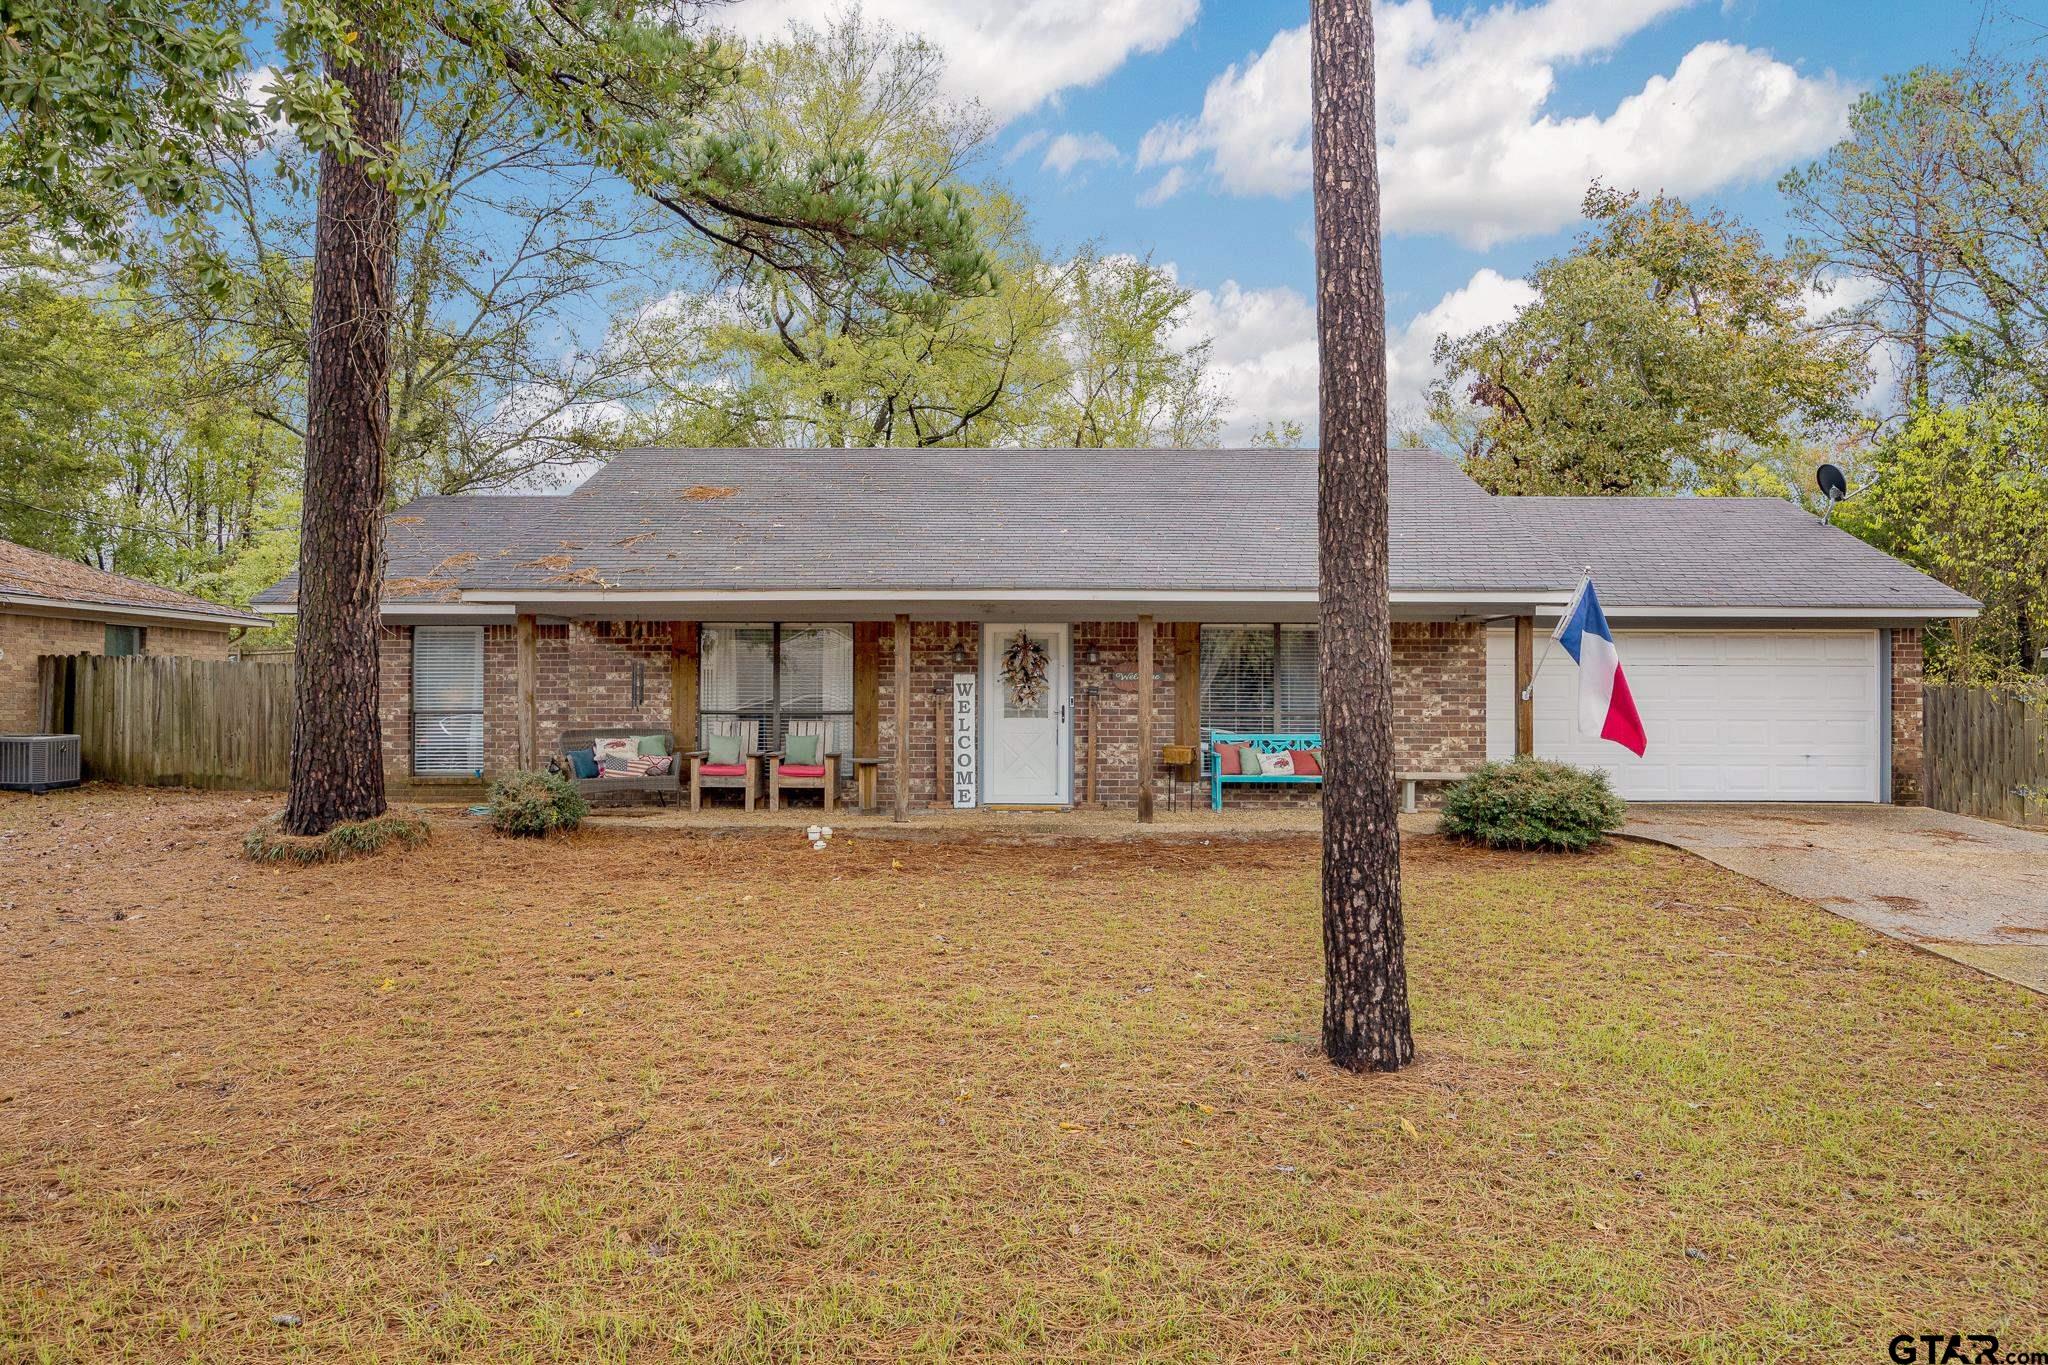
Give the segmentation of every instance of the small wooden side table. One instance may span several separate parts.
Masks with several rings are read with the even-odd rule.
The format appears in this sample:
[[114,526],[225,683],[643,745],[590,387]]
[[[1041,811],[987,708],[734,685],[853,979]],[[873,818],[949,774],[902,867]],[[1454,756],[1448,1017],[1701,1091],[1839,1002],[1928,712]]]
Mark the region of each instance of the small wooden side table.
[[1194,746],[1173,744],[1162,746],[1160,753],[1160,763],[1169,771],[1169,810],[1177,809],[1177,789],[1182,780],[1194,783],[1197,752]]
[[865,813],[872,813],[877,807],[878,770],[881,760],[879,756],[856,756],[852,759],[856,769],[857,797],[858,808]]

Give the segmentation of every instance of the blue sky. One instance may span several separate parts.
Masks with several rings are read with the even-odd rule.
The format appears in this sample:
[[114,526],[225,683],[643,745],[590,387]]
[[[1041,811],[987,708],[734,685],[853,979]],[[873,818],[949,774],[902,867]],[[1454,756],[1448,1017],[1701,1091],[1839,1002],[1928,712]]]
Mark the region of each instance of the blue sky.
[[[1533,263],[1568,246],[1577,227],[1575,207],[1589,179],[1725,206],[1780,241],[1787,230],[1773,184],[1786,168],[1813,159],[1839,136],[1850,101],[1890,73],[1959,53],[1986,22],[1976,4],[1883,0],[1530,0],[1519,5],[1383,0],[1377,11],[1392,387],[1398,415],[1420,396],[1434,334],[1500,320],[1528,295],[1520,280]],[[1171,263],[1197,292],[1195,325],[1215,339],[1219,379],[1235,401],[1232,435],[1314,413],[1311,203],[1306,187],[1306,0],[866,0],[867,16],[923,33],[947,50],[954,92],[977,97],[1005,122],[996,143],[999,173],[1026,195],[1047,245],[1099,244]],[[837,11],[836,0],[742,0],[720,19],[757,35]]]

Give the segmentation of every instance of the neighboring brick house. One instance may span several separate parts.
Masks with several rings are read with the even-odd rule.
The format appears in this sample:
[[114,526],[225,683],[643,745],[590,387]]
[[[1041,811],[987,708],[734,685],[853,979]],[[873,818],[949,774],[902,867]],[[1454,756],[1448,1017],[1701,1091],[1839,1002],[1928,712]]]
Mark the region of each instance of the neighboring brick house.
[[143,581],[111,573],[0,540],[0,733],[32,732],[40,725],[37,662],[39,656],[71,654],[158,654],[220,659],[227,657],[236,632],[268,626],[267,618]]
[[[996,805],[1139,804],[1146,769],[1163,795],[1167,745],[1205,751],[1210,731],[1315,731],[1319,724],[1316,455],[1306,451],[640,450],[624,452],[568,495],[420,498],[389,519],[381,712],[387,769],[395,789],[472,784],[491,773],[547,761],[570,729],[673,729],[687,742],[733,727],[772,750],[793,720],[829,725],[840,752],[875,758],[885,801],[901,773],[908,805],[966,799]],[[1601,765],[1634,800],[1911,800],[1918,787],[1920,627],[1975,612],[1976,604],[1786,502],[1766,499],[1495,498],[1435,452],[1395,451],[1390,458],[1391,652],[1397,771],[1454,774],[1523,750]],[[1651,739],[1643,759],[1578,732],[1572,665],[1543,638],[1588,568],[1597,581]],[[1043,686],[1019,689],[1003,658],[1019,642],[1044,665]],[[1237,787],[1231,802],[1313,800],[1311,787]],[[957,689],[976,702],[974,743],[955,744]],[[258,597],[259,610],[290,615],[296,589],[289,579]],[[1153,668],[1139,674],[1145,631]],[[1152,752],[1140,751],[1148,707]]]

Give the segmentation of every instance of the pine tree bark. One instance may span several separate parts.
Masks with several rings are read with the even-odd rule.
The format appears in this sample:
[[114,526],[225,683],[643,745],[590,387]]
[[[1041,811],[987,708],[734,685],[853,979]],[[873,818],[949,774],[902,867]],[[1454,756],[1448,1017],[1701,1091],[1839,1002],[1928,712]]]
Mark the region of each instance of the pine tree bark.
[[[302,515],[291,782],[282,828],[296,835],[318,835],[343,822],[375,817],[386,809],[379,724],[379,596],[384,564],[382,533],[386,453],[390,427],[391,325],[395,288],[397,197],[358,161],[343,160],[330,150],[323,154],[318,188]],[[356,132],[363,143],[380,149],[397,143],[396,63],[388,53],[366,45],[359,64],[328,68],[350,95]]]
[[1374,114],[1372,23],[1369,0],[1312,0],[1312,87],[1320,377],[1320,674],[1325,750],[1322,883],[1326,980],[1323,1041],[1331,1063],[1353,1071],[1398,1069],[1414,1058],[1406,985],[1393,744],[1388,580],[1386,352]]

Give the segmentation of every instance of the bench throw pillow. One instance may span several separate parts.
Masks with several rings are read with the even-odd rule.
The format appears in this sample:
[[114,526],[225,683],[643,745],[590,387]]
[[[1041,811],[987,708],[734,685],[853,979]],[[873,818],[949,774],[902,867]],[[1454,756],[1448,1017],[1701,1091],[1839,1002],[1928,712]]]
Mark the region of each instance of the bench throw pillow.
[[601,769],[594,752],[586,749],[570,750],[567,756],[570,762],[574,777],[583,780],[593,779],[599,776]]
[[1322,773],[1321,760],[1321,752],[1318,748],[1294,751],[1293,758],[1295,775],[1320,777]]
[[732,732],[709,735],[706,743],[707,761],[713,765],[728,766],[741,762],[741,736]]
[[628,769],[632,776],[641,777],[666,775],[670,770],[671,759],[667,755],[657,754],[638,754],[628,761]]
[[1264,755],[1255,749],[1245,745],[1240,750],[1238,757],[1241,776],[1253,777],[1262,775]]
[[638,755],[664,756],[668,754],[668,743],[665,736],[657,735],[634,736],[635,750]]
[[607,758],[616,758],[623,764],[624,760],[631,758],[637,752],[635,740],[629,737],[597,739],[594,744],[595,756],[601,765]]
[[602,761],[601,776],[605,778],[626,778],[634,775],[631,770],[633,759],[620,757],[616,755],[607,755]]
[[1259,759],[1261,776],[1296,776],[1294,756],[1289,750],[1270,753],[1262,753]]
[[799,766],[813,766],[819,763],[820,736],[813,734],[791,734],[786,736],[784,758],[786,763]]
[[1215,746],[1214,755],[1218,773],[1225,776],[1236,776],[1242,773],[1241,756],[1245,746],[1239,744],[1225,743]]

